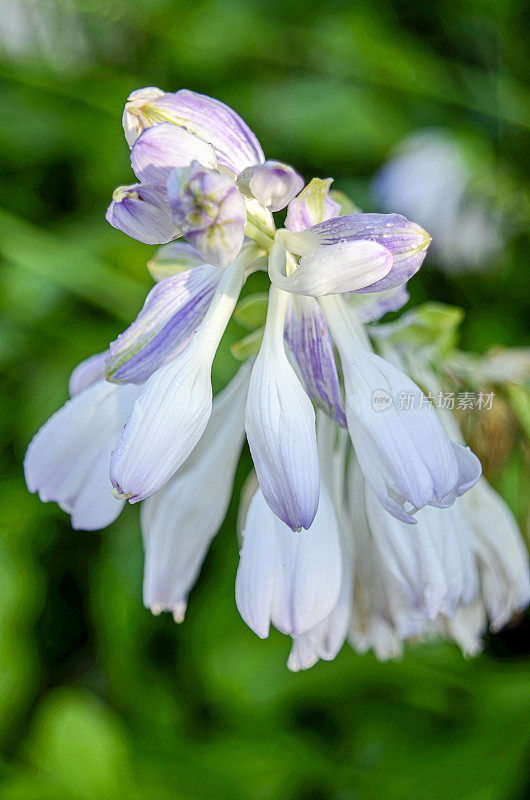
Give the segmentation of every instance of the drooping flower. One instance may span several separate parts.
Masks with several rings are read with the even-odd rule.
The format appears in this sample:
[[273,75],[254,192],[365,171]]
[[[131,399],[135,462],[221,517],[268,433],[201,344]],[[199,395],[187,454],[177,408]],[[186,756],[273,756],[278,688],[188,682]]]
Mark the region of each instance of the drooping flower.
[[205,316],[223,274],[222,269],[205,263],[160,280],[149,293],[138,317],[118,339],[110,344],[106,364],[106,374],[109,381],[120,383],[143,383],[161,366],[185,348]]
[[317,436],[323,480],[332,502],[339,533],[342,569],[339,590],[336,603],[325,617],[312,628],[303,634],[294,636],[291,650],[288,660],[288,668],[294,671],[310,668],[319,660],[332,660],[340,650],[348,635],[352,610],[354,565],[356,561],[357,538],[354,533],[346,508],[346,468],[348,448],[347,433],[345,429],[337,429],[330,418],[322,412],[317,413]]
[[[382,661],[399,657],[407,641],[441,635],[456,641],[466,654],[475,655],[481,648],[481,641],[490,619],[491,630],[497,630],[496,621],[502,625],[530,602],[530,590],[528,557],[511,514],[493,490],[483,480],[449,509],[441,510],[426,508],[419,512],[413,537],[400,539],[401,533],[409,533],[412,528],[394,519],[380,506],[375,505],[359,468],[350,480],[350,503],[355,515],[357,542],[354,590],[349,638],[353,647],[362,653],[371,648]],[[484,509],[489,518],[478,523],[470,505],[474,492],[481,503],[488,496]],[[498,545],[490,548],[498,538]]]
[[[93,381],[94,359],[88,364],[84,361],[73,373],[71,383],[72,396],[62,408],[53,415],[34,437],[27,450],[24,465],[26,482],[31,492],[38,492],[42,502],[57,502],[71,517],[73,528],[85,530],[94,530],[108,526],[120,513],[124,503],[112,496],[109,472],[110,455],[140,391],[135,385],[118,386],[107,382],[98,375]],[[102,371],[104,364],[98,355],[97,362]]]
[[[350,291],[377,292],[390,289],[405,283],[419,270],[432,238],[418,225],[397,214],[352,214],[331,218],[302,231],[286,231],[282,233],[281,240],[287,250],[302,257],[299,267],[299,277],[295,278],[297,270],[290,277],[289,283],[280,281],[284,290],[298,292],[297,284],[302,284],[302,293],[323,295]],[[314,292],[312,283],[306,286],[306,272],[311,276],[315,273],[315,265],[329,265],[333,271],[329,279],[338,282],[335,273],[339,270],[341,281],[346,278],[346,264],[351,263],[350,276],[361,275],[359,267],[368,267],[367,260],[373,273],[367,270],[365,283],[360,280],[351,288],[332,288],[331,281],[327,292],[322,284],[317,284]],[[271,273],[271,280],[277,284],[279,278],[278,273]]]
[[243,281],[244,271],[241,263],[235,262],[224,273],[206,313],[193,339],[183,351],[151,375],[136,403],[112,454],[111,477],[117,496],[137,502],[148,497],[161,488],[186,460],[199,441],[206,427],[212,407],[211,368],[218,345],[234,308]]
[[266,501],[277,516],[293,530],[307,529],[313,524],[319,503],[319,472],[315,428],[315,414],[311,403],[286,356],[283,341],[287,296],[279,290],[272,288],[264,339],[252,371],[246,410],[246,433],[261,489]]
[[[372,648],[381,659],[398,656],[409,639],[439,634],[456,640],[466,652],[476,652],[488,620],[495,630],[529,602],[528,559],[509,511],[480,477],[481,465],[462,440],[453,418],[439,418],[414,380],[428,388],[384,333],[385,326],[363,327],[407,302],[406,284],[421,265],[431,238],[421,227],[397,214],[364,214],[331,188],[332,179],[313,179],[306,187],[293,167],[265,157],[255,136],[236,113],[220,102],[185,90],[170,94],[151,87],[131,94],[122,118],[137,184],[117,189],[106,215],[111,225],[144,242],[163,244],[147,266],[156,282],[136,319],[108,348],[77,367],[70,380],[71,400],[45,424],[29,446],[25,464],[27,487],[71,513],[73,526],[94,529],[110,524],[127,501],[140,502],[145,553],[144,602],[154,613],[169,611],[180,622],[209,544],[224,520],[245,432],[257,474],[242,533],[243,543],[236,583],[236,601],[244,621],[262,638],[272,625],[293,638],[288,666],[295,671],[336,656],[347,636],[357,651]],[[233,312],[250,333],[231,350],[244,364],[229,385],[213,398],[212,364]],[[258,270],[269,274],[269,291],[236,303],[247,279]],[[284,229],[276,230],[272,213],[288,206]],[[400,395],[414,395],[417,405],[409,409],[398,404]]]
[[[416,385],[403,373],[390,363],[369,351],[352,325],[348,323],[347,312],[338,301],[326,302],[325,309],[341,358],[346,394],[346,414],[350,435],[362,470],[382,505],[403,522],[414,523],[414,513],[428,504],[442,508],[452,504],[456,498],[476,483],[481,473],[480,463],[470,450],[449,439],[435,413],[434,409]],[[412,408],[399,408],[399,397],[411,395],[417,400]],[[389,403],[381,409],[373,402],[379,391]]]
[[243,544],[236,582],[236,603],[244,620],[259,637],[267,638],[271,622],[282,633],[298,636],[306,633],[320,623],[331,611],[337,602],[341,580],[341,554],[338,528],[333,507],[326,490],[322,488],[318,513],[307,533],[294,534],[271,510],[259,488],[256,492],[248,509],[246,525],[243,531]]
[[473,548],[477,562],[481,583],[483,605],[493,631],[498,631],[511,620],[514,614],[525,609],[530,601],[530,581],[528,565],[528,555],[516,522],[510,509],[497,492],[484,479],[479,481],[475,487],[461,501],[470,523]]
[[[143,503],[141,509],[141,524],[145,551],[144,588],[144,604],[154,612],[171,611],[177,622],[183,620],[187,604],[187,596],[196,578],[211,541],[221,526],[229,504],[235,472],[244,438],[244,411],[249,373],[248,365],[244,365],[228,385],[214,400],[211,418],[198,445],[178,473],[158,492]],[[201,496],[207,486],[210,500],[206,503],[201,502]]]

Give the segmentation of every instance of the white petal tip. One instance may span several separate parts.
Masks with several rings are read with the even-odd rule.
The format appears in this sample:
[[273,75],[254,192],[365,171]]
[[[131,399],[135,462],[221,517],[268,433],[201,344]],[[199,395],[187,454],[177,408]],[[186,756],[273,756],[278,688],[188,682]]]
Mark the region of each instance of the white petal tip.
[[293,660],[290,656],[287,663],[287,667],[291,673],[296,673],[305,671],[313,667],[317,662],[318,658],[311,659],[306,661],[303,661],[297,658],[293,658]]
[[287,666],[290,672],[295,673],[299,672],[303,669],[301,665],[297,662],[293,662],[289,659],[287,663]]
[[265,639],[269,637],[270,629],[270,623],[268,622],[264,625],[256,625],[250,624],[248,620],[243,617],[243,619],[246,624],[252,631],[254,633],[261,639]]
[[187,601],[180,601],[174,604],[161,602],[159,603],[153,603],[148,607],[154,616],[159,616],[164,612],[168,612],[172,614],[173,618],[176,623],[181,623],[184,621],[187,608]]
[[174,621],[178,624],[182,623],[184,621],[187,608],[187,604],[185,601],[181,601],[173,607],[172,612],[173,617]]

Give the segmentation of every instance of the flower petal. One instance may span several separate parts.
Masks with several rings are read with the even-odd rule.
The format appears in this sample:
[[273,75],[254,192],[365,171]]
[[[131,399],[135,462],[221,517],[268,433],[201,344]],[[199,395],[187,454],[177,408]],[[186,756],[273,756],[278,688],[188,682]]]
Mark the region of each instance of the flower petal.
[[276,628],[287,635],[301,636],[311,630],[328,616],[337,604],[341,585],[342,562],[339,531],[335,512],[327,489],[321,485],[319,508],[314,520],[307,533],[295,534],[280,521],[276,519],[277,539],[282,578],[276,584],[271,620]]
[[482,587],[482,594],[493,631],[498,631],[511,620],[514,614],[524,609],[530,602],[530,574],[528,553],[512,512],[504,501],[485,480],[481,479],[474,488],[459,501],[464,507],[471,523],[474,548],[478,562]]
[[123,112],[122,122],[126,140],[131,148],[137,138],[148,124],[154,124],[148,121],[141,111],[144,106],[148,107],[150,103],[164,95],[164,92],[156,87],[147,87],[133,91],[129,96]]
[[117,440],[138,393],[137,387],[131,386],[117,387],[102,380],[88,387],[70,400],[48,420],[33,439],[26,454],[24,466],[27,485],[31,492],[38,492],[42,502],[56,501],[64,511],[72,515],[74,527],[92,529],[106,526],[120,512],[121,504],[117,501],[110,503],[112,489],[108,475],[111,450]]
[[243,532],[243,545],[236,577],[235,590],[236,605],[241,616],[247,625],[261,638],[268,638],[276,580],[281,569],[276,539],[277,535],[277,521],[264,499],[263,495],[258,488],[252,499],[246,517],[246,522]]
[[174,120],[205,140],[214,147],[219,163],[229,167],[237,174],[247,167],[264,161],[263,151],[257,139],[245,122],[231,108],[220,101],[198,93],[187,90],[181,90],[173,95],[166,95],[158,102],[158,106],[171,114]]
[[236,602],[241,615],[247,624],[262,638],[267,637],[270,621],[280,631],[289,635],[302,635],[320,623],[336,606],[340,590],[342,566],[338,528],[332,504],[326,489],[322,486],[321,501],[313,524],[307,533],[295,534],[272,513],[259,489],[251,501],[243,534],[243,544],[236,582]]
[[135,405],[111,458],[111,480],[118,496],[135,503],[148,497],[161,488],[186,460],[203,434],[211,412],[212,402],[211,375],[211,356],[205,359],[193,341],[177,358],[159,369],[149,378],[142,393]]
[[129,140],[137,133],[149,126],[163,122],[169,122],[185,128],[213,146],[220,164],[230,169],[236,176],[247,167],[265,162],[264,155],[257,139],[247,125],[231,108],[220,101],[198,93],[183,89],[175,93],[164,93],[150,88],[132,94],[126,107],[127,119],[126,133]]
[[244,185],[248,183],[249,191],[258,201],[261,205],[273,212],[283,209],[304,185],[302,177],[289,165],[278,161],[267,160],[264,164],[247,168],[238,177],[238,184]]
[[311,668],[319,659],[331,660],[337,655],[347,636],[349,628],[353,601],[353,569],[356,558],[355,552],[357,531],[354,531],[345,503],[345,468],[347,456],[348,441],[347,432],[343,430],[337,430],[336,425],[321,412],[317,412],[317,436],[321,469],[323,481],[332,500],[336,518],[339,527],[342,567],[341,585],[337,602],[329,614],[317,625],[302,635],[294,637],[288,661],[288,668],[293,671]]
[[427,619],[434,620],[440,612],[453,617],[460,603],[467,604],[475,598],[478,588],[478,575],[472,558],[470,528],[455,508],[444,511],[427,507],[417,512],[417,526],[411,526],[394,518],[381,506],[374,493],[367,486],[366,495],[367,514],[381,569],[385,571],[387,582],[406,604],[420,609]]
[[[142,503],[142,529],[146,557],[143,583],[144,605],[154,611],[172,611],[178,620],[182,621],[189,592],[196,579],[210,543],[222,524],[231,498],[234,476],[244,438],[244,409],[250,369],[245,364],[227,387],[214,399],[212,413],[204,434],[195,450],[174,477],[157,493]],[[208,492],[208,502],[204,503],[205,486]]]
[[373,283],[391,271],[393,260],[392,254],[383,246],[373,241],[350,241],[321,248],[301,259],[299,265],[294,272],[287,276],[283,276],[271,271],[270,276],[272,282],[281,289],[292,293],[317,297],[354,291]]
[[149,293],[138,317],[110,346],[107,362],[107,379],[119,383],[143,383],[169,359],[175,357],[187,344],[206,313],[222,274],[221,268],[204,264],[160,281]]
[[482,467],[480,461],[470,448],[459,443],[453,441],[451,442],[458,466],[459,470],[459,480],[455,490],[457,497],[461,496],[477,483],[482,473]]
[[[354,362],[345,358],[339,346],[346,385],[346,411],[350,433],[362,469],[382,502],[392,513],[396,513],[397,496],[409,502],[415,510],[429,503],[441,500],[451,493],[459,482],[458,466],[451,444],[432,407],[425,399],[422,407],[400,410],[395,404],[380,412],[373,406],[373,392],[379,390],[394,398],[416,392],[420,404],[422,395],[418,388],[408,377],[376,355],[368,353]],[[383,493],[381,484],[382,477],[386,488]]]
[[445,634],[456,642],[466,656],[474,657],[482,651],[483,647],[483,643],[482,638],[486,632],[487,628],[487,621],[486,614],[483,603],[479,600],[467,606],[460,606],[453,619],[444,619]]
[[191,167],[172,170],[167,186],[169,202],[175,222],[186,238],[208,263],[225,266],[233,262],[239,253],[243,244],[246,218],[246,211],[244,201],[233,181],[218,173],[205,171],[198,162],[192,162]]
[[218,165],[215,153],[211,145],[185,129],[169,123],[161,123],[145,130],[135,142],[131,150],[131,165],[139,181],[164,187],[173,168],[187,166],[194,160],[207,168],[214,168]]
[[323,620],[305,633],[294,637],[287,664],[289,669],[295,672],[310,668],[320,659],[329,661],[334,659],[342,647],[348,633],[351,610],[351,598],[352,588],[351,581],[342,578],[339,597],[335,606]]
[[152,259],[147,263],[147,267],[153,279],[157,282],[188,269],[191,269],[205,264],[203,259],[200,255],[189,243],[180,241],[173,241],[158,248]]
[[405,284],[375,293],[356,293],[347,297],[346,300],[351,302],[361,322],[367,323],[376,321],[380,319],[386,314],[391,312],[400,310],[408,301],[410,296],[408,292]]
[[366,513],[365,492],[366,484],[356,458],[351,458],[348,466],[347,475],[347,503],[352,528],[355,534],[355,558],[354,591],[349,639],[354,649],[363,654],[372,648],[378,659],[384,661],[397,658],[401,655],[403,647],[402,640],[397,629],[396,618],[404,622],[400,625],[410,631],[419,613],[414,609],[405,609],[401,600],[390,596],[389,591],[374,544]]
[[244,272],[237,262],[225,270],[209,308],[194,339],[176,358],[151,375],[135,405],[111,458],[111,479],[118,495],[135,502],[146,498],[162,487],[186,460],[200,439],[210,416],[212,405],[211,366],[218,346],[234,308],[244,280]]
[[293,252],[305,255],[312,253],[319,248],[333,246],[346,242],[370,240],[383,246],[393,255],[392,269],[384,276],[375,280],[372,284],[359,287],[356,291],[369,292],[383,291],[404,283],[420,268],[431,240],[430,236],[418,225],[397,214],[381,214],[368,213],[347,215],[332,218],[316,225],[306,231],[285,234],[285,246]]
[[285,224],[286,228],[293,231],[304,230],[323,221],[339,215],[341,206],[328,195],[333,179],[324,179],[314,178],[289,204]]
[[162,193],[155,187],[145,184],[133,184],[135,185],[118,187],[114,192],[112,201],[106,212],[106,219],[113,227],[125,233],[131,237],[147,244],[160,244],[168,242],[178,234],[168,205]]
[[[384,507],[397,518],[409,523],[414,522],[413,513],[428,504],[446,507],[478,480],[480,473],[480,463],[470,452],[450,440],[443,428],[432,406],[414,383],[396,367],[366,349],[345,323],[344,308],[338,301],[329,299],[324,306],[327,320],[340,354],[346,390],[346,415],[350,434],[361,469]],[[410,405],[402,401],[408,398],[414,399]]]
[[116,519],[123,509],[124,501],[119,500],[113,496],[109,472],[111,452],[115,445],[119,431],[116,431],[105,444],[94,460],[84,479],[79,492],[72,505],[71,516],[71,521],[73,529],[88,531],[104,529]]
[[311,403],[287,358],[283,346],[283,325],[280,342],[273,340],[267,331],[252,371],[246,410],[246,432],[259,483],[267,502],[276,515],[294,530],[310,527],[317,511],[319,495],[319,473],[315,426],[315,414]]
[[69,393],[72,398],[97,381],[105,379],[105,366],[108,353],[106,351],[91,356],[83,361],[75,367],[71,374],[69,381]]
[[314,298],[299,296],[293,296],[290,300],[286,319],[285,338],[297,363],[305,390],[316,405],[321,408],[341,426],[346,427],[346,420],[332,342],[322,310]]

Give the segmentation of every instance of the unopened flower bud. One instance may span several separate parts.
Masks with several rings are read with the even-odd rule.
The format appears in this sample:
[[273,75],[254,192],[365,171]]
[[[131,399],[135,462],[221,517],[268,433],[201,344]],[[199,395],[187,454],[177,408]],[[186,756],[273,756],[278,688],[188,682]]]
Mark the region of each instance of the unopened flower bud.
[[174,222],[185,237],[207,262],[215,265],[226,266],[235,260],[243,244],[246,215],[244,201],[233,181],[217,172],[204,169],[197,161],[193,161],[189,167],[177,168],[170,175],[167,186],[169,203],[172,211]]

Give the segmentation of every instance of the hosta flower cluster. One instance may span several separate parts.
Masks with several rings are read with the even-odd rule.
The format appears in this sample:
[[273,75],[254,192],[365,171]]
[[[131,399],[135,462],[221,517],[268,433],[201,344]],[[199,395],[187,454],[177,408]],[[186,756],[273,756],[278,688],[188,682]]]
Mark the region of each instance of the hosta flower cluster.
[[[481,477],[481,463],[463,442],[452,416],[441,418],[403,368],[408,360],[389,335],[382,336],[386,359],[377,354],[377,326],[366,326],[407,302],[406,283],[421,266],[431,238],[421,227],[397,214],[360,213],[344,196],[331,190],[332,180],[314,179],[306,185],[292,166],[266,158],[254,134],[234,111],[216,100],[185,90],[170,94],[149,87],[133,93],[126,102],[123,123],[136,182],[116,189],[107,213],[108,222],[131,237],[160,247],[148,266],[156,282],[136,320],[106,350],[79,365],[70,378],[70,401],[45,424],[29,446],[25,464],[28,487],[68,511],[76,528],[91,530],[105,527],[117,517],[125,502],[140,502],[145,555],[144,602],[153,612],[171,611],[178,622],[184,619],[189,594],[210,544],[226,514],[238,459],[246,436],[255,468],[243,493],[240,561],[235,585],[236,601],[243,620],[262,638],[272,625],[294,640],[288,664],[294,671],[334,657],[346,639],[360,652],[371,648],[383,659],[397,656],[408,639],[438,634],[455,639],[467,653],[476,651],[488,622],[497,629],[529,601],[528,559],[510,511]],[[234,311],[240,320],[253,318],[252,331],[234,350],[242,363],[234,379],[214,399],[210,371],[219,344]],[[239,296],[248,277],[261,270],[269,275],[269,294]],[[412,408],[400,406],[395,399],[405,394],[417,397]],[[286,208],[284,227],[277,228],[273,214]]]

